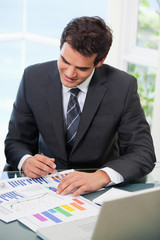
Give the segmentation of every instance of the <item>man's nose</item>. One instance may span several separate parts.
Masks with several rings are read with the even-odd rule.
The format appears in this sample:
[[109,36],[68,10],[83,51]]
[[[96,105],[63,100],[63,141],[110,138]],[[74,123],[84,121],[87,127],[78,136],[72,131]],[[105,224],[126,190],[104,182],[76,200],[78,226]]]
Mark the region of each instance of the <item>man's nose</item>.
[[75,67],[70,65],[69,67],[68,65],[68,68],[66,72],[66,75],[70,78],[75,78],[76,76],[76,68]]

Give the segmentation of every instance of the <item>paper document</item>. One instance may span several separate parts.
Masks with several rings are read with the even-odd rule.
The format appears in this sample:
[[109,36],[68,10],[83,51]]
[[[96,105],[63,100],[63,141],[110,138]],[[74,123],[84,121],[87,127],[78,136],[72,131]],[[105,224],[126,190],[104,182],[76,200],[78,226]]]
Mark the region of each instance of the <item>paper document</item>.
[[[28,215],[37,211],[40,209],[46,209],[46,203],[48,207],[55,203],[55,204],[60,201],[64,198],[61,196],[56,194],[57,187],[60,181],[59,177],[54,174],[50,175],[36,179],[28,178],[29,177],[17,178],[10,179],[0,181],[0,219],[6,222],[9,222]],[[63,177],[67,174],[74,170],[67,170],[62,173]]]
[[31,229],[36,232],[39,228],[42,228],[64,223],[81,219],[93,216],[97,216],[101,208],[97,206],[97,205],[90,201],[82,197],[78,197],[74,198],[70,197],[71,198],[65,199],[56,204],[53,203],[51,207],[46,207],[45,210],[40,210],[35,213],[25,217],[26,218],[21,218],[18,220],[27,226]]
[[[0,182],[0,219],[6,222],[9,222],[17,219],[26,225],[34,231],[35,231],[41,227],[44,227],[62,223],[65,222],[77,220],[81,218],[98,215],[100,209],[97,205],[90,201],[82,197],[72,197],[72,194],[62,196],[56,193],[57,187],[61,180],[57,174],[52,174],[47,176],[36,179],[32,179],[27,177],[21,178],[2,180]],[[74,170],[68,170],[66,171],[60,172],[62,178],[64,177]]]
[[103,194],[102,194],[98,197],[92,200],[95,203],[99,205],[101,205],[104,203],[102,202],[110,201],[116,199],[120,199],[120,198],[132,195],[132,192],[127,191],[112,187],[112,188],[108,190],[108,191]]

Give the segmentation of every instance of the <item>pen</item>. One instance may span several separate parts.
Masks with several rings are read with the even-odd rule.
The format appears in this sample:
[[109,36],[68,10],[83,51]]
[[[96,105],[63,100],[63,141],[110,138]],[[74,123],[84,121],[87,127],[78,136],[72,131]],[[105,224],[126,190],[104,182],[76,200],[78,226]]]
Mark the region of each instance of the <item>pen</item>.
[[[60,173],[55,169],[54,170],[55,172],[60,179],[62,179],[62,177]],[[40,154],[44,156],[44,154],[42,153]]]

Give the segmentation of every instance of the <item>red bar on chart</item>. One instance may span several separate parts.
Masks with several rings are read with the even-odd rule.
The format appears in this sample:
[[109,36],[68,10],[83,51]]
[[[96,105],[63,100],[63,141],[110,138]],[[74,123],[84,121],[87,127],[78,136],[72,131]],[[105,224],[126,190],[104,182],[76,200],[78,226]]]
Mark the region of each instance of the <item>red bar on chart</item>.
[[85,204],[81,201],[75,198],[76,199],[71,199],[81,205]]

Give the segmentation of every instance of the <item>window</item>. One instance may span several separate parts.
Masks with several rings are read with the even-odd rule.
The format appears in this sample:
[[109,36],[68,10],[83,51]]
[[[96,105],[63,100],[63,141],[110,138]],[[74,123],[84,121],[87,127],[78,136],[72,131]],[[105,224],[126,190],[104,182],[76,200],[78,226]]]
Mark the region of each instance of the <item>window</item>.
[[138,7],[138,16],[137,33],[137,37],[136,42],[137,46],[138,46],[151,49],[158,49],[159,38],[160,34],[159,30],[160,28],[160,1],[156,0],[139,0]]
[[[160,161],[160,126],[159,128],[160,116],[159,106],[160,98],[160,67],[159,69],[160,61],[160,0],[134,0],[130,1],[126,0],[110,0],[109,3],[108,18],[114,31],[114,41],[113,48],[108,59],[111,64],[136,76],[138,83],[138,90],[143,108],[146,114],[147,120],[151,127],[157,157]],[[116,13],[117,19],[113,14],[117,8],[118,9]]]
[[107,0],[102,0],[100,5],[97,0],[82,0],[81,2],[77,0],[64,1],[50,0],[16,0],[12,1],[8,0],[1,0],[0,3],[0,59],[0,86],[1,84],[0,93],[0,127],[1,131],[0,138],[0,152],[1,156],[0,171],[3,167],[5,162],[4,151],[4,140],[7,133],[8,124],[12,108],[12,105],[15,99],[20,80],[24,69],[26,66],[40,62],[53,60],[58,58],[59,54],[59,39],[63,29],[72,18],[78,17],[86,15],[91,16],[99,16],[106,20],[107,18]]
[[138,80],[138,84],[139,86],[138,90],[141,98],[141,102],[150,126],[152,126],[152,119],[154,99],[156,75],[158,66],[158,47],[159,43],[160,15],[160,3],[156,0],[138,0],[134,7],[136,13],[135,17],[134,22],[130,18],[130,31],[128,28],[128,34],[130,34],[128,49],[124,47],[123,51],[124,53],[122,63],[123,67],[130,73],[136,76]]
[[[159,148],[160,140],[160,134],[158,130],[158,124],[159,109],[157,102],[160,102],[160,93],[157,94],[157,89],[159,89],[160,81],[159,77],[160,75],[159,69],[160,59],[160,40],[159,42],[160,36],[160,0],[140,0],[136,3],[138,8],[137,15],[136,42],[134,49],[135,49],[135,54],[142,60],[136,62],[137,57],[134,56],[135,61],[128,59],[128,62],[126,62],[127,68],[128,71],[137,77],[138,81],[138,90],[140,95],[142,106],[145,112],[148,122],[151,127],[155,148],[157,159],[158,161],[160,158],[160,152]],[[159,122],[160,118],[159,116]]]
[[[144,53],[145,49],[150,51],[149,55],[155,55],[158,48],[159,41],[160,17],[160,3],[156,0],[139,0],[138,5],[137,27],[136,38],[136,42],[137,52],[139,47],[139,53]],[[157,62],[149,64],[145,61],[140,64],[132,63],[128,62],[128,72],[129,72],[137,77],[139,86],[138,90],[140,95],[142,105],[144,110],[146,114],[147,119],[150,125],[152,125],[153,103],[154,99],[155,87],[155,83],[157,68]]]

